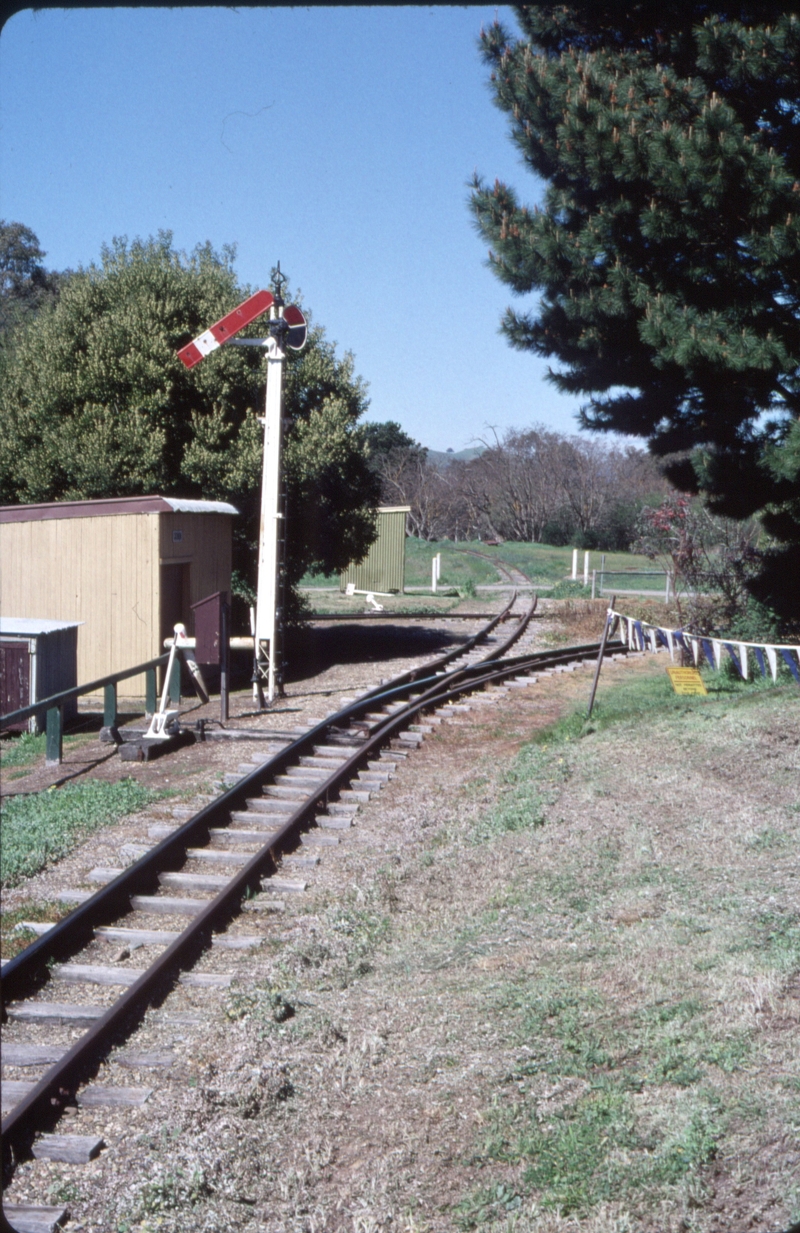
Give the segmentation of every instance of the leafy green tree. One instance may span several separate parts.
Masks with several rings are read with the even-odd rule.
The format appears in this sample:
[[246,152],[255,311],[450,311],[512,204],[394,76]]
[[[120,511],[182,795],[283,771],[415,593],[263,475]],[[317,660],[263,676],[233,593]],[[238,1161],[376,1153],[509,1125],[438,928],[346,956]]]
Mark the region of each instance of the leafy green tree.
[[[243,512],[235,532],[235,564],[244,594],[254,582],[263,447],[264,359],[259,348],[222,347],[188,372],[176,355],[178,349],[243,300],[251,290],[238,284],[230,247],[218,254],[206,243],[187,256],[174,249],[170,232],[145,241],[119,239],[103,250],[101,263],[73,273],[56,301],[15,332],[0,386],[0,500],[11,503],[130,495],[149,492],[230,500]],[[352,355],[340,358],[320,327],[311,323],[306,348],[287,360],[285,386],[286,430],[284,455],[287,493],[287,575],[293,585],[309,567],[332,572],[364,554],[373,537],[379,486],[366,461],[357,421],[367,407],[365,384],[355,375]],[[258,337],[261,320],[247,331]]]
[[540,294],[531,312],[507,311],[502,327],[512,345],[558,361],[550,377],[561,391],[589,396],[581,414],[583,426],[645,437],[673,481],[686,491],[703,491],[712,510],[741,519],[760,511],[764,527],[780,544],[767,554],[754,589],[788,616],[800,609],[800,200],[800,18],[769,0],[732,5],[644,0],[634,4],[540,5],[517,9],[521,38],[494,24],[481,38],[496,103],[510,118],[512,135],[527,167],[548,183],[541,207],[527,208],[509,186],[475,180],[472,201],[476,224],[491,246],[490,265],[517,295]]
[[379,470],[384,460],[395,455],[396,451],[408,451],[425,453],[424,447],[407,434],[396,421],[386,421],[384,422],[370,422],[363,425],[361,431],[369,463],[373,470]]
[[0,220],[0,344],[12,330],[36,312],[44,304],[57,295],[61,280],[64,276],[45,269],[41,261],[46,254],[41,249],[38,238],[31,229],[20,223]]

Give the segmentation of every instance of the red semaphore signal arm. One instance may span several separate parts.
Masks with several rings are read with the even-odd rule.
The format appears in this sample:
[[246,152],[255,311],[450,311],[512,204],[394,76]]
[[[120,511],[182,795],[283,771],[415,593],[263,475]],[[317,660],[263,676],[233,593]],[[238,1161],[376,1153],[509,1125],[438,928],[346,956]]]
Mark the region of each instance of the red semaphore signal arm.
[[231,339],[236,333],[265,312],[272,306],[275,297],[268,291],[262,290],[257,292],[195,339],[176,353],[187,368],[192,368],[211,352]]

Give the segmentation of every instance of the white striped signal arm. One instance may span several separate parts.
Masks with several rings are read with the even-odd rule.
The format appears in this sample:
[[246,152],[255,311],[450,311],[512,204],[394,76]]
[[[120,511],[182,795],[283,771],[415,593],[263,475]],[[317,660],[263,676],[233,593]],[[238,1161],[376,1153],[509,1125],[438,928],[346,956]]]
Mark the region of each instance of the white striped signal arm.
[[274,302],[274,296],[268,291],[262,290],[257,292],[176,353],[187,368],[192,368],[211,352],[230,340],[236,333],[268,310]]

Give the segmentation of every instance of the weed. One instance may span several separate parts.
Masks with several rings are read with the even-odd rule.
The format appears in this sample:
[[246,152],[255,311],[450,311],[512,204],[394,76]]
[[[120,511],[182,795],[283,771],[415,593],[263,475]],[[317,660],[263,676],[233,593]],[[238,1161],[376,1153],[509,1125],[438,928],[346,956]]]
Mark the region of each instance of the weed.
[[0,850],[0,884],[10,887],[33,875],[49,864],[65,856],[91,832],[141,808],[159,795],[128,778],[112,784],[95,780],[25,796],[13,797],[5,801],[1,825],[2,843]]
[[[488,1115],[489,1124],[482,1146],[482,1157],[507,1164],[524,1166],[522,1192],[535,1192],[542,1208],[558,1210],[562,1215],[581,1213],[618,1197],[621,1192],[641,1191],[647,1194],[664,1185],[672,1185],[688,1176],[698,1177],[701,1169],[713,1159],[720,1131],[709,1106],[698,1102],[668,1134],[642,1126],[623,1083],[608,1081],[547,1116],[531,1108],[494,1106]],[[461,1224],[471,1228],[493,1214],[500,1215],[499,1199],[513,1193],[504,1182],[504,1189],[485,1187],[474,1194],[461,1206]]]
[[581,582],[568,580],[560,580],[553,587],[549,594],[549,598],[556,599],[587,598],[591,595],[590,589]]
[[665,1144],[664,1149],[655,1159],[652,1169],[654,1180],[675,1182],[691,1171],[695,1171],[712,1160],[716,1153],[716,1145],[721,1132],[710,1111],[705,1108],[695,1108],[685,1125]]
[[74,1202],[80,1199],[80,1190],[74,1182],[57,1175],[51,1184],[47,1192],[47,1203],[54,1205],[59,1205]]
[[[10,767],[28,767],[46,756],[46,733],[35,734],[27,731],[6,740],[0,741],[0,758],[4,772]],[[62,738],[65,748],[84,742],[90,737],[73,735]]]
[[138,1194],[138,1219],[168,1211],[182,1211],[197,1204],[205,1197],[213,1193],[204,1171],[198,1167],[188,1174],[179,1168],[170,1171],[162,1172],[157,1170],[154,1178],[143,1185]]
[[500,796],[496,804],[482,815],[473,830],[473,841],[482,843],[504,833],[530,830],[544,825],[546,808],[553,798],[552,788],[554,780],[565,778],[569,771],[565,766],[552,763],[533,745],[526,745],[520,752],[511,768],[500,777]]
[[331,931],[343,938],[345,945],[345,964],[340,966],[338,974],[341,983],[346,984],[354,977],[365,975],[371,970],[371,958],[377,946],[388,940],[391,930],[391,924],[388,916],[365,908],[351,906],[334,909],[329,920]]
[[753,851],[769,851],[786,846],[788,842],[787,836],[771,827],[766,827],[760,831],[747,837],[744,841],[746,847]]
[[765,948],[767,952],[767,960],[770,966],[782,972],[792,972],[800,968],[800,917],[775,914],[763,914],[760,921],[766,927]]
[[229,993],[224,1004],[224,1012],[229,1019],[236,1021],[253,1019],[261,1023],[284,1023],[296,1014],[295,1008],[283,993],[273,988],[269,982],[257,982],[242,989],[235,989]]
[[4,911],[2,915],[2,934],[0,934],[0,944],[3,958],[11,958],[20,951],[38,936],[32,931],[18,928],[22,921],[55,923],[65,915],[67,910],[64,906],[55,902],[26,900],[16,908]]
[[706,1047],[701,1055],[703,1060],[717,1066],[727,1074],[743,1068],[750,1054],[752,1047],[752,1040],[749,1033],[740,1032],[730,1034],[720,1041],[713,1042]]

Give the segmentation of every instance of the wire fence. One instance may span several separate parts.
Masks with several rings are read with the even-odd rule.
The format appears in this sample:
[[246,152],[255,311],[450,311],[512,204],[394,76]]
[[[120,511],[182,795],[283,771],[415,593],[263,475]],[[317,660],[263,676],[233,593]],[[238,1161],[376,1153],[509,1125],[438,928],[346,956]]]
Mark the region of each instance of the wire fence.
[[655,598],[657,596],[668,603],[674,592],[670,575],[665,571],[618,570],[614,571],[601,569],[592,571],[592,585],[593,597],[612,593],[630,595],[642,595]]

